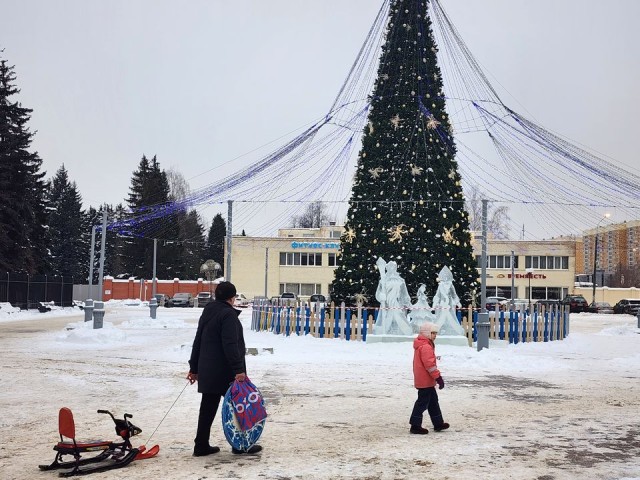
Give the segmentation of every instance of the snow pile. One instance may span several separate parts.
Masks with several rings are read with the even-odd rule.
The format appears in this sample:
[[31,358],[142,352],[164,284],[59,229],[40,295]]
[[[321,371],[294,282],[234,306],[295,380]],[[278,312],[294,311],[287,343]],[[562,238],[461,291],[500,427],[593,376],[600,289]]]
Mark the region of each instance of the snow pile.
[[94,321],[86,322],[82,321],[67,324],[63,333],[56,336],[57,342],[66,342],[84,344],[101,344],[105,345],[121,343],[127,339],[126,334],[121,330],[117,328],[110,322],[103,322],[103,328],[94,329]]
[[125,321],[120,324],[120,328],[129,329],[145,329],[143,328],[154,329],[162,328],[167,329],[190,328],[191,325],[185,323],[182,319],[172,318],[168,318],[166,317],[153,319],[149,317],[150,318],[137,318]]

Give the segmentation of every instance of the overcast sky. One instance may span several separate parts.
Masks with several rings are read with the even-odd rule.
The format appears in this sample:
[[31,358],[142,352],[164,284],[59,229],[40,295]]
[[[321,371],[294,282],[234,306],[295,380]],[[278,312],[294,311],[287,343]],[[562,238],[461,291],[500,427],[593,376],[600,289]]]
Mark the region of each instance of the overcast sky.
[[[231,1],[104,0],[3,0],[0,9],[0,46],[2,57],[14,66],[22,105],[34,109],[29,127],[37,133],[32,147],[39,152],[49,177],[64,163],[72,180],[76,181],[86,206],[121,202],[127,197],[131,176],[143,154],[158,157],[162,167],[179,169],[194,189],[209,184],[235,170],[239,162],[212,169],[323,116],[331,105],[381,5],[381,0],[257,0]],[[637,150],[640,66],[640,2],[636,0],[441,0],[444,7],[507,105],[581,144],[586,145],[639,175],[640,168]]]

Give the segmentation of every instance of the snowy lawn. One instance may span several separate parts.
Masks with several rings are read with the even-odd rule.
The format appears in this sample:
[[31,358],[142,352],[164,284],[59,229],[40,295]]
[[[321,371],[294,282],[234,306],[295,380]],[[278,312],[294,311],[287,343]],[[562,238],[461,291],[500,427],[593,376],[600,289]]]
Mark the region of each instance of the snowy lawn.
[[[53,461],[59,407],[66,406],[73,410],[79,438],[115,439],[112,421],[95,411],[106,408],[119,416],[128,411],[144,432],[133,440],[134,445],[159,443],[162,451],[156,458],[135,462],[123,470],[94,474],[89,478],[166,479],[419,479],[640,479],[640,334],[635,316],[571,314],[571,335],[563,341],[542,344],[496,345],[479,353],[471,348],[442,345],[436,348],[446,386],[439,394],[445,420],[452,425],[448,431],[421,436],[409,435],[408,418],[416,396],[411,373],[412,343],[376,344],[298,337],[289,338],[250,331],[250,309],[242,313],[247,347],[256,347],[261,354],[247,357],[249,377],[261,388],[268,402],[269,417],[261,442],[265,450],[259,456],[233,456],[224,438],[217,416],[211,442],[222,447],[222,453],[196,459],[191,454],[200,397],[195,386],[185,387],[190,348],[201,309],[158,308],[158,319],[151,320],[146,306],[108,301],[104,329],[92,330],[79,309],[63,309],[46,313],[28,312],[0,313],[1,370],[0,471],[1,479],[34,479],[57,478],[56,472],[40,472],[36,465]],[[273,347],[273,355],[261,349]]]

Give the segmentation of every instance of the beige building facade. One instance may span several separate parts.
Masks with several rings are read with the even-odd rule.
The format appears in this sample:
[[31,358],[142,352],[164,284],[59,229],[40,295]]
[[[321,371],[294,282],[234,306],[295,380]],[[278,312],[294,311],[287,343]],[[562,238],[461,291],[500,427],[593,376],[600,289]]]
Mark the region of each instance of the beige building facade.
[[[551,299],[560,300],[573,291],[575,276],[575,239],[560,239],[559,240],[531,241],[489,240],[487,246],[487,296],[498,296],[508,298],[534,300]],[[478,264],[480,267],[481,243],[480,239],[476,238],[472,243]]]
[[[333,278],[340,244],[340,237],[343,230],[341,226],[330,225],[325,227],[308,229],[280,229],[277,237],[258,237],[236,236],[232,237],[231,262],[231,280],[248,298],[277,296],[284,292],[292,292],[304,299],[315,293],[327,295]],[[533,299],[561,299],[574,289],[576,240],[562,239],[536,242],[492,240],[488,242],[487,295],[511,298],[512,283],[515,291],[513,298]],[[473,245],[477,257],[481,252],[481,243],[476,239]],[[513,251],[515,261],[510,260]]]

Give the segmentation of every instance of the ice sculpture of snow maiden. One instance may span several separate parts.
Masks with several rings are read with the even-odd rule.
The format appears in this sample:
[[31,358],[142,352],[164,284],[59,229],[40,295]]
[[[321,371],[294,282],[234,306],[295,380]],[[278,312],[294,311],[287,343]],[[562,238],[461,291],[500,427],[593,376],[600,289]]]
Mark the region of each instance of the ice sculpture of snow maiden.
[[413,331],[412,327],[407,320],[406,310],[411,308],[411,299],[408,293],[405,282],[397,271],[397,264],[393,261],[387,262],[381,257],[377,260],[376,264],[380,272],[380,278],[376,292],[375,298],[380,304],[380,308],[376,322],[374,326],[374,334],[379,335],[412,335]]
[[413,329],[413,333],[418,333],[420,325],[421,325],[428,321],[436,324],[436,320],[431,307],[428,302],[426,294],[426,284],[421,284],[418,290],[416,303],[411,306],[411,311],[409,315],[410,321]]
[[440,272],[438,289],[433,299],[433,307],[435,310],[436,323],[440,328],[439,335],[464,335],[464,330],[458,321],[456,315],[456,307],[461,308],[460,300],[453,285],[453,275],[448,267],[444,266]]

